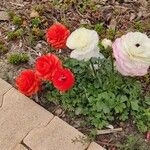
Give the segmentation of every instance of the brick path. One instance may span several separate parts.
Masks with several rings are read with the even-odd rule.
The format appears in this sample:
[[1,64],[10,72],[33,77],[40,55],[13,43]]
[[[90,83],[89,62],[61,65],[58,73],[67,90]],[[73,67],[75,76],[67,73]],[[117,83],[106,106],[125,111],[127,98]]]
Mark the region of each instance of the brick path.
[[10,85],[1,79],[0,80],[0,150],[104,150],[103,148],[94,142],[90,143],[84,143],[74,140],[77,138],[85,137],[84,135],[74,128],[59,118],[55,116],[34,102],[20,93]]

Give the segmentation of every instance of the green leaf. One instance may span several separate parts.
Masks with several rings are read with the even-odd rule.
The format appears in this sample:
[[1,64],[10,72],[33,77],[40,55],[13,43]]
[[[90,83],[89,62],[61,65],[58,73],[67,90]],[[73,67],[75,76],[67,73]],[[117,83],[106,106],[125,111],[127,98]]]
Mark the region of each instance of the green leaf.
[[139,108],[138,101],[131,101],[131,108],[134,110],[138,111]]
[[145,99],[145,101],[144,102],[148,105],[150,105],[150,96],[146,96]]

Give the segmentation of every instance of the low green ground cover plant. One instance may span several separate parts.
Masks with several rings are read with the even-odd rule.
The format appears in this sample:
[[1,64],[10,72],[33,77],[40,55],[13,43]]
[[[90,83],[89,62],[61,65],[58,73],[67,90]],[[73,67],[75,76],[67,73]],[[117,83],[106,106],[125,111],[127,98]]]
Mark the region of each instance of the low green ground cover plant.
[[8,52],[8,48],[5,46],[4,42],[0,41],[0,54],[3,54]]
[[12,54],[8,57],[8,61],[10,64],[17,65],[28,62],[29,60],[29,56],[27,54],[23,53],[14,53]]
[[76,78],[76,83],[73,89],[72,89],[66,93],[61,93],[53,88],[51,85],[47,86],[47,90],[51,92],[47,96],[47,100],[63,105],[65,109],[71,112],[75,115],[81,115],[86,116],[86,121],[92,125],[97,128],[102,128],[106,126],[111,123],[118,121],[124,121],[128,119],[133,119],[139,131],[144,132],[150,129],[150,110],[149,105],[150,107],[149,97],[144,97],[142,94],[141,84],[134,78],[125,77],[116,72],[112,72],[111,59],[101,60],[97,59],[91,60],[95,64],[99,66],[99,69],[95,72],[97,72],[99,78],[95,77],[93,71],[89,68],[90,62],[80,62],[74,59],[65,59],[65,65],[70,68],[71,68]]

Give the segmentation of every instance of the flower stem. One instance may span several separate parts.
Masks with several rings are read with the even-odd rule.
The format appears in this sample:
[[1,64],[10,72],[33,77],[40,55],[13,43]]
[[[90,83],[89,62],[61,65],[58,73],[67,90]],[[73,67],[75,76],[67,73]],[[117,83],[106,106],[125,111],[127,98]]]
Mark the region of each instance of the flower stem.
[[114,74],[114,63],[113,54],[111,54],[111,59],[112,71]]
[[96,70],[93,63],[91,59],[90,58],[90,62],[93,72],[93,73],[96,79],[97,77],[99,84],[100,88],[102,84],[102,83],[97,71]]
[[91,59],[90,58],[90,62],[92,69],[93,72],[95,77],[97,77],[96,69],[95,71],[94,65]]
[[113,54],[112,52],[110,58],[111,56],[111,62],[112,70],[112,74],[110,75],[111,77],[111,79],[112,89],[114,85],[114,63]]

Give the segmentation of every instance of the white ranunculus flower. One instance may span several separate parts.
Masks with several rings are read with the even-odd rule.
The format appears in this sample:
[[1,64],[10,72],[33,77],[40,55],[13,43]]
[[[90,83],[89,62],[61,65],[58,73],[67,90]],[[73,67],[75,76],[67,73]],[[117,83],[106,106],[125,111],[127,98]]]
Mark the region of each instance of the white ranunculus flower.
[[98,46],[99,38],[97,32],[93,30],[91,30],[84,28],[80,28],[78,29],[71,33],[72,34],[68,37],[66,45],[71,49],[74,50],[71,53],[70,57],[73,58],[77,59],[78,60],[88,60],[92,57],[98,57],[96,58],[101,57],[99,58],[103,57],[102,54],[100,54]]
[[106,50],[108,47],[112,47],[112,41],[106,38],[104,39],[103,39],[101,43],[104,47]]
[[92,50],[91,51],[87,50],[83,53],[78,52],[80,51],[73,50],[70,55],[70,57],[78,60],[85,60],[86,61],[93,57],[98,58],[104,59],[103,58],[105,57],[99,52],[99,48],[98,47],[94,47],[96,48]]

